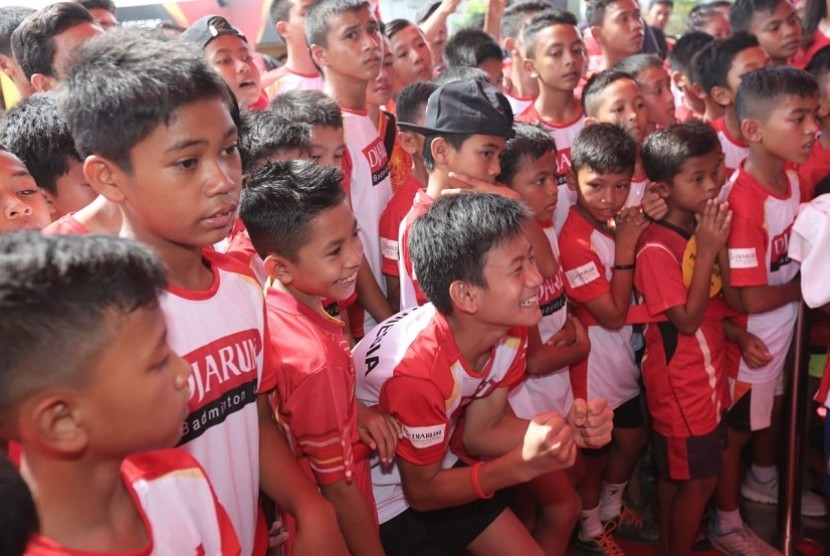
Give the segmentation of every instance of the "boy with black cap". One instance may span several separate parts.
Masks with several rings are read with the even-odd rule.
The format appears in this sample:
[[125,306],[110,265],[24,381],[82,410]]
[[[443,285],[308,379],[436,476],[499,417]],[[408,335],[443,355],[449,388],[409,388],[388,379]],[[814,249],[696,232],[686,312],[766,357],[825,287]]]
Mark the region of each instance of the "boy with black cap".
[[205,57],[216,72],[220,74],[233,92],[240,107],[262,109],[267,106],[268,99],[262,90],[260,72],[254,60],[246,36],[226,19],[217,15],[209,15],[198,19],[180,35],[181,39],[194,43],[202,49]]
[[[425,136],[423,153],[424,165],[429,175],[425,190],[419,191],[415,198],[412,208],[402,222],[399,233],[400,306],[402,310],[424,304],[426,300],[418,285],[409,252],[408,237],[413,224],[445,190],[458,189],[492,193],[517,199],[519,195],[507,188],[495,186],[495,178],[501,173],[499,160],[507,139],[513,136],[513,115],[507,98],[492,85],[476,80],[462,80],[439,87],[428,99],[424,126],[419,126],[409,122],[397,122],[400,129],[420,133]],[[525,224],[525,233],[535,249],[539,268],[545,278],[554,272],[550,250],[544,231],[530,218]]]

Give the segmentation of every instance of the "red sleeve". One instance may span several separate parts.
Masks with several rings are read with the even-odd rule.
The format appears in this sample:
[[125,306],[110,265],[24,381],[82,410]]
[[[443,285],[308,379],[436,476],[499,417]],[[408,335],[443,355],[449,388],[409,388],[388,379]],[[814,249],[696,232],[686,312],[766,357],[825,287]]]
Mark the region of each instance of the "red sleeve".
[[264,319],[263,340],[263,369],[257,393],[262,394],[268,393],[275,389],[277,384],[277,372],[280,368],[282,364],[281,358],[277,349],[272,341],[270,341],[271,336],[269,332],[267,314],[264,302],[263,304]]
[[350,189],[352,169],[353,165],[351,159],[348,148],[343,151],[342,167],[343,175],[343,179],[341,183],[341,186],[345,193],[350,208],[352,208],[352,203],[350,195]]
[[307,457],[318,484],[327,485],[343,480],[351,480],[354,467],[354,459],[351,448],[357,438],[356,423],[356,414],[353,383],[348,379],[349,370],[337,365],[327,365],[307,374],[301,384],[293,390],[289,398],[281,401],[280,412],[285,418],[286,424],[297,446],[298,454]]
[[658,315],[675,306],[685,305],[687,298],[687,290],[684,284],[681,268],[676,258],[665,245],[657,243],[646,243],[637,254],[634,279],[634,286],[643,297],[646,305],[651,315]]
[[605,267],[597,255],[590,247],[590,242],[584,239],[577,238],[570,234],[563,234],[560,238],[560,259],[565,277],[565,287],[568,297],[579,303],[583,304],[593,300],[610,291],[610,284],[605,276]]
[[755,219],[741,215],[737,215],[733,214],[733,220],[727,245],[730,270],[730,277],[731,285],[735,287],[762,286],[768,284],[766,265],[767,234],[762,224]]
[[382,258],[382,272],[387,275],[396,277],[399,276],[398,266],[399,254],[398,234],[402,218],[395,212],[395,198],[393,197],[381,216],[379,225],[381,252]]
[[384,383],[379,396],[379,405],[396,418],[400,422],[405,436],[398,441],[396,454],[408,462],[418,465],[430,465],[441,461],[446,451],[449,439],[449,422],[446,415],[443,397],[435,385],[428,381],[407,376],[394,376]]

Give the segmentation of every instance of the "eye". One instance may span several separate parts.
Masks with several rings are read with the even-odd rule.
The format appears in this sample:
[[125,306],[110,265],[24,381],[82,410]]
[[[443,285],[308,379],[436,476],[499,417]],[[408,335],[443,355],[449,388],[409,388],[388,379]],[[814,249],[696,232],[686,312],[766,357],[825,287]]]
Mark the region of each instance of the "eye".
[[175,167],[182,170],[190,170],[196,167],[197,163],[197,159],[193,158],[188,158],[176,162]]
[[238,145],[235,143],[223,149],[223,154],[228,155],[232,155],[238,152]]
[[337,247],[331,251],[326,255],[331,258],[336,258],[341,253],[342,249],[341,247]]
[[151,369],[155,371],[158,371],[164,369],[169,364],[171,359],[169,353],[162,358],[162,360],[152,365]]
[[25,189],[18,191],[18,194],[24,196],[31,196],[36,194],[39,192],[35,189]]

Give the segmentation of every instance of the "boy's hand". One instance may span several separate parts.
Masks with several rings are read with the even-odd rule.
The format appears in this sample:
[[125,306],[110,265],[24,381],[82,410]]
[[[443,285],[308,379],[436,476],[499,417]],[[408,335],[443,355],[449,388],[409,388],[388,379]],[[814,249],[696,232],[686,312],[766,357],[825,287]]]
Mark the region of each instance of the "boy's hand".
[[664,198],[660,194],[658,185],[651,181],[647,187],[641,202],[642,210],[646,217],[654,221],[662,220],[668,213],[668,206]]
[[562,328],[556,333],[545,343],[546,345],[563,346],[569,346],[574,344],[576,340],[576,335],[573,318],[569,315]]
[[766,345],[762,340],[753,334],[744,330],[739,339],[738,343],[741,350],[741,354],[750,369],[754,369],[759,368],[769,363],[773,358]]
[[523,460],[544,472],[559,470],[571,467],[575,461],[577,453],[577,448],[574,442],[572,429],[562,417],[555,411],[549,411],[535,416],[530,420],[523,440],[521,453]]
[[487,182],[464,174],[453,172],[448,172],[448,177],[466,186],[457,188],[443,190],[441,195],[455,194],[466,192],[488,193],[498,195],[515,200],[521,201],[521,197],[518,193],[506,186],[496,183]]
[[720,250],[726,245],[731,225],[732,213],[727,203],[716,198],[708,200],[701,214],[695,233],[697,240],[698,253],[706,252],[715,257]]
[[599,448],[610,442],[613,428],[613,411],[605,399],[596,399],[588,402],[579,398],[574,400],[573,405],[568,415],[567,420],[574,432],[574,441],[581,448]]
[[290,535],[283,525],[282,521],[280,519],[276,519],[273,523],[269,531],[269,547],[274,548],[279,547],[287,541]]
[[390,463],[394,459],[397,441],[402,437],[402,429],[396,419],[387,413],[369,408],[359,402],[356,404],[357,410],[357,430],[361,441],[377,452],[380,460],[385,463]]
[[650,223],[639,207],[625,207],[617,213],[614,219],[616,229],[615,236],[616,242],[624,244],[633,250],[640,235]]

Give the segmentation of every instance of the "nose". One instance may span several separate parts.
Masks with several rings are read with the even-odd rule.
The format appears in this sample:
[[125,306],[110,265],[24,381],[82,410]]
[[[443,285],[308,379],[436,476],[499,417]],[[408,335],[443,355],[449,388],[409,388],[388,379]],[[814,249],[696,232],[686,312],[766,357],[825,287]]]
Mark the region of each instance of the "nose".
[[814,135],[819,132],[820,129],[815,114],[811,114],[808,118],[805,119],[806,125],[805,134]]
[[348,267],[355,267],[359,266],[363,259],[364,254],[362,241],[359,236],[354,238],[351,246],[350,255],[348,262]]
[[188,380],[193,372],[192,367],[181,357],[175,354],[170,354],[174,359],[174,363],[176,367],[175,372],[175,385],[178,390],[188,386]]
[[539,270],[537,265],[534,260],[528,267],[528,269],[525,275],[526,279],[524,284],[530,289],[536,289],[540,288],[543,282],[543,278]]
[[21,200],[16,196],[11,197],[4,208],[4,212],[7,219],[11,220],[19,218],[24,216],[28,216],[32,214],[32,210],[31,206]]
[[248,73],[252,70],[249,64],[243,60],[239,59],[237,59],[236,64],[236,71],[239,73]]
[[234,153],[235,155],[231,160],[225,161],[219,160],[214,164],[209,177],[210,183],[209,194],[214,195],[225,194],[241,186],[241,164],[238,153]]
[[495,156],[491,159],[488,171],[490,175],[494,176],[498,176],[501,172],[500,161],[498,157]]

